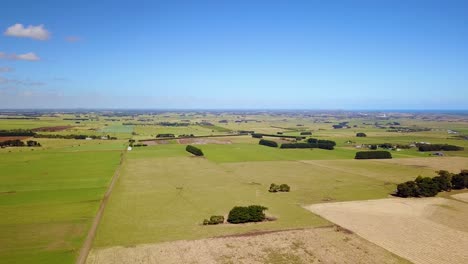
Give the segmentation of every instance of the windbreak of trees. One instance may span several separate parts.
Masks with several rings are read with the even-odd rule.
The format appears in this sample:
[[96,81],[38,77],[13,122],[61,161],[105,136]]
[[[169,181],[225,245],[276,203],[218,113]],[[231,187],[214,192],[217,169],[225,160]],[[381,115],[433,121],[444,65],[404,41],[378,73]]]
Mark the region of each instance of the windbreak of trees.
[[160,138],[173,137],[171,138],[175,137],[175,135],[170,133],[166,133],[164,134],[157,134],[156,138]]
[[302,140],[306,138],[307,137],[301,136],[291,136],[280,134],[270,134],[256,133],[257,135],[261,135],[263,137],[274,137],[285,138],[289,138],[298,140]]
[[196,147],[191,145],[187,145],[186,147],[186,151],[193,154],[193,155],[198,156],[204,156],[204,155],[201,149],[200,149]]
[[246,207],[238,206],[234,206],[229,213],[227,221],[230,223],[235,224],[245,223],[250,222],[260,222],[265,220],[266,218],[264,211],[268,209],[268,208],[263,206],[257,205],[251,205]]
[[356,134],[356,137],[365,137],[368,135],[364,134],[366,133],[360,132]]
[[432,197],[443,191],[450,191],[453,189],[461,189],[468,188],[468,170],[463,170],[458,174],[453,174],[445,170],[437,171],[438,175],[432,178],[428,177],[423,177],[419,176],[413,181],[408,181],[397,185],[396,197],[397,196],[405,198],[410,197]]
[[274,141],[263,139],[262,138],[259,142],[260,146],[261,145],[272,147],[276,147],[274,148],[278,147],[278,143]]
[[14,140],[8,140],[1,142],[0,143],[0,147],[22,147],[26,146],[31,147],[38,147],[42,145],[39,142],[30,140],[25,143],[23,141],[16,139]]
[[318,148],[322,149],[333,150],[334,149],[333,145],[332,145],[328,143],[305,143],[301,142],[303,143],[286,143],[282,144],[280,148],[284,149],[293,148]]
[[[83,135],[81,134],[77,135],[73,134],[69,135],[47,134],[35,134],[34,137],[37,138],[53,138],[68,139],[72,139],[83,140],[87,138],[96,139],[101,139],[102,137],[103,136],[93,135]],[[118,138],[116,137],[110,137],[109,135],[104,137],[108,138],[107,139],[111,140],[115,140]]]
[[0,130],[0,137],[4,137],[19,136],[34,136],[36,133],[30,130],[25,130],[19,129],[17,130]]
[[312,132],[308,131],[303,131],[305,132],[300,132],[300,135],[312,135]]
[[252,138],[263,138],[263,135],[262,134],[254,133],[250,136],[252,136]]
[[323,140],[314,138],[311,138],[307,139],[307,141],[308,143],[316,146],[316,148],[331,150],[333,150],[336,145],[336,143],[335,141],[327,140]]
[[419,151],[423,152],[430,151],[459,151],[464,150],[464,148],[459,146],[444,144],[419,144],[418,147]]
[[361,152],[357,152],[355,156],[355,159],[391,159],[392,157],[390,152],[386,151],[359,151]]

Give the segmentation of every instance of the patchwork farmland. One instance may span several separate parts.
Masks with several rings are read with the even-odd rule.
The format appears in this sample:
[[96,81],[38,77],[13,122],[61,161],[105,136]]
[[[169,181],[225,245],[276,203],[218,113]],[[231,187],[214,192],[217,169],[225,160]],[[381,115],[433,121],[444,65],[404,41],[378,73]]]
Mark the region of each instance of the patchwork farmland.
[[[0,211],[4,217],[0,221],[0,258],[7,263],[133,263],[177,263],[191,261],[199,263],[340,263],[344,261],[366,263],[431,263],[453,263],[465,259],[462,250],[467,232],[463,220],[468,212],[465,199],[466,189],[439,192],[436,198],[392,198],[399,184],[421,178],[437,176],[440,170],[447,171],[445,175],[456,175],[468,167],[468,120],[463,116],[411,116],[395,113],[385,120],[371,115],[364,117],[352,113],[331,113],[325,118],[322,113],[267,113],[245,112],[243,117],[231,112],[173,112],[128,114],[76,113],[59,112],[54,116],[38,113],[36,119],[0,119],[0,142],[5,142],[0,151]],[[250,205],[260,205],[266,207],[264,220],[252,223],[235,224],[228,222],[231,208]],[[409,242],[435,235],[440,243],[456,240],[458,244],[441,254],[432,245],[408,251],[409,246],[393,242],[401,235]],[[355,159],[356,152],[387,151],[393,159]],[[457,146],[459,150],[419,151],[421,144]],[[271,192],[270,184],[285,184],[291,188],[284,192]],[[213,216],[220,216],[224,220],[219,224],[202,224]],[[188,144],[200,150],[203,156],[196,156],[186,151]],[[259,145],[260,138],[276,142],[278,147]],[[411,127],[414,131],[394,132],[390,127]],[[393,236],[377,233],[389,231],[380,224],[394,231]],[[332,127],[347,120],[345,129]],[[110,184],[117,171],[119,176],[110,190]],[[319,147],[330,143],[333,149],[324,149]],[[455,130],[458,134],[448,134],[446,130]],[[365,133],[366,137],[357,137],[356,133]],[[414,215],[409,216],[406,208],[410,208]],[[26,145],[32,140],[39,145]],[[283,143],[295,148],[282,148]]]

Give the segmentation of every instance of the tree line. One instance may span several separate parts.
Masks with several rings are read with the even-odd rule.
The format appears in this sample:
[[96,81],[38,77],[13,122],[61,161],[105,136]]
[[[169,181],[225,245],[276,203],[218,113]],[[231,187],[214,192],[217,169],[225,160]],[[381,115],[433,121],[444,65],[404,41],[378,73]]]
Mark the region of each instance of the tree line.
[[405,198],[410,197],[432,197],[443,191],[450,191],[453,189],[461,190],[460,189],[468,188],[468,170],[461,170],[461,172],[457,174],[454,174],[444,170],[442,170],[437,172],[438,176],[432,177],[423,177],[419,176],[413,181],[408,181],[397,185],[396,197],[397,196]]
[[36,133],[30,130],[16,129],[18,130],[0,130],[0,137],[4,137],[21,136],[34,136]]
[[191,145],[187,145],[186,147],[186,151],[193,154],[193,155],[198,156],[204,156],[204,155],[201,149],[200,149],[196,147]]
[[391,153],[387,151],[360,151],[356,153],[355,158],[356,159],[391,159],[392,157]]
[[418,146],[418,150],[422,152],[433,151],[460,151],[464,150],[464,148],[459,146],[444,144],[419,144]]
[[41,145],[39,142],[31,140],[28,140],[26,143],[20,140],[16,139],[14,140],[8,140],[0,142],[0,147],[4,148],[5,147],[26,147],[24,146],[33,147],[40,147]]

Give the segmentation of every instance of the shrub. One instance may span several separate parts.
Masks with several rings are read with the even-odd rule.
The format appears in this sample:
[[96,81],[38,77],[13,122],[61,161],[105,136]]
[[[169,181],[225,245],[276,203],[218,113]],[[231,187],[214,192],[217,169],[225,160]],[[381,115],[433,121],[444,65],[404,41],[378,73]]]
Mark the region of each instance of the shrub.
[[237,224],[241,223],[254,222],[259,222],[265,220],[266,216],[265,217],[264,211],[268,209],[267,208],[263,206],[257,205],[252,205],[245,207],[239,206],[233,207],[229,213],[227,221],[230,223]]
[[289,192],[290,190],[290,186],[286,184],[277,185],[274,183],[273,183],[270,185],[269,192]]
[[212,216],[211,216],[209,220],[207,219],[206,218],[203,222],[203,225],[215,225],[224,223],[224,216],[220,216],[214,215]]
[[278,147],[278,146],[277,142],[269,140],[261,139],[259,142],[260,146],[261,145],[272,147]]
[[278,192],[280,189],[281,188],[277,185],[273,183],[270,185],[269,192]]
[[191,153],[196,156],[204,156],[204,155],[201,149],[200,149],[196,147],[191,145],[187,145],[186,147],[186,151]]
[[364,137],[368,136],[364,133],[360,132],[356,134],[356,137]]
[[286,184],[281,184],[279,187],[280,191],[283,192],[289,192],[290,190],[290,186]]
[[392,157],[390,152],[386,151],[359,151],[361,152],[357,152],[355,156],[355,159],[391,159]]

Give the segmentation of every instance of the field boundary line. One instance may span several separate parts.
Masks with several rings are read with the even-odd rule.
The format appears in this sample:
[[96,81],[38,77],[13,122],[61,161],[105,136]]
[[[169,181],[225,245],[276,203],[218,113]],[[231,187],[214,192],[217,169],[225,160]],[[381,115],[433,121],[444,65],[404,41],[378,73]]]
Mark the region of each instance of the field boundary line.
[[90,251],[99,225],[106,205],[114,186],[118,179],[120,175],[121,169],[124,163],[127,151],[128,150],[124,150],[121,156],[119,165],[115,171],[110,184],[101,202],[100,206],[94,219],[91,227],[88,232],[87,236],[80,250],[80,252],[76,261],[76,264],[85,264]]

